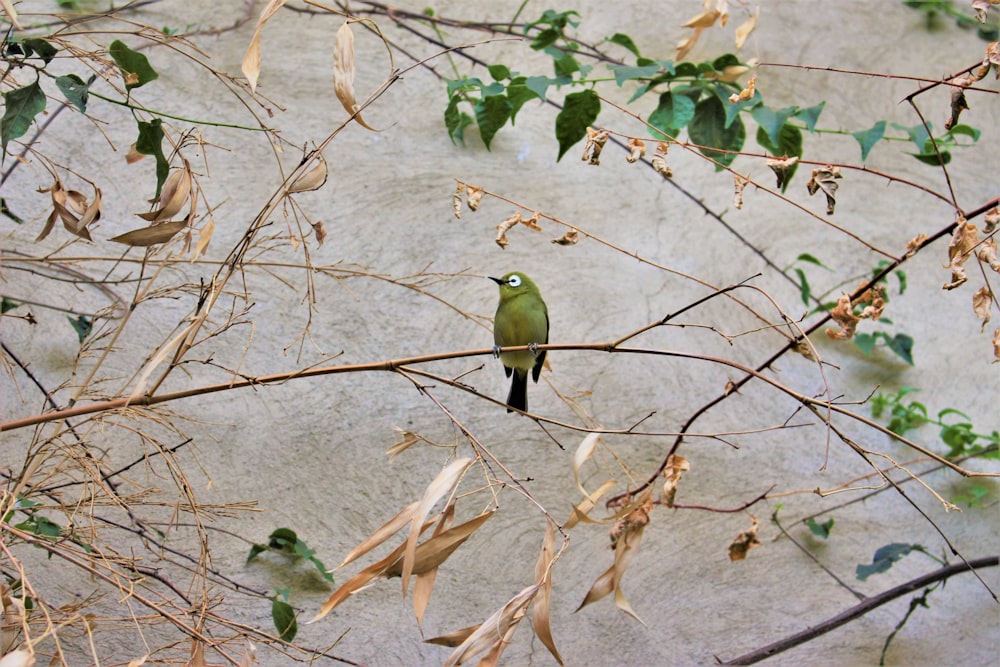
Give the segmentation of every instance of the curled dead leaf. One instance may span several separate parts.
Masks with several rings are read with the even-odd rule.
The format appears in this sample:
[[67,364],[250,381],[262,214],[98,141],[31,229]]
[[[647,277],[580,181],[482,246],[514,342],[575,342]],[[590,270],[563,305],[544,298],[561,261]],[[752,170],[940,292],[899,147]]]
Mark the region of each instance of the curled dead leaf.
[[991,5],[1000,4],[1000,0],[972,0],[972,9],[974,10],[976,19],[982,23],[986,23],[988,16],[988,12]]
[[651,160],[651,165],[656,172],[667,178],[672,178],[673,174],[672,170],[666,163],[666,158],[668,151],[668,143],[661,141],[657,143],[657,147]]
[[579,240],[579,232],[575,229],[570,229],[561,237],[551,240],[551,243],[565,246],[578,244]]
[[241,64],[241,69],[249,84],[251,93],[255,92],[261,66],[260,40],[262,31],[265,24],[288,0],[270,0],[260,14],[250,44]]
[[559,665],[564,665],[563,661],[557,649],[552,635],[550,619],[550,608],[552,581],[551,568],[555,558],[554,548],[555,544],[555,532],[552,522],[547,522],[541,550],[535,566],[535,582],[538,587],[538,592],[532,604],[532,624],[536,635]]
[[510,633],[524,615],[527,606],[538,592],[538,585],[532,585],[522,590],[481,624],[456,648],[444,663],[444,667],[457,667],[467,660],[492,649],[499,652],[505,643],[509,643]]
[[810,195],[814,195],[817,191],[822,190],[826,197],[827,201],[827,215],[833,215],[836,202],[835,194],[839,186],[835,180],[843,178],[840,168],[832,165],[825,166],[813,170],[811,179],[807,184],[807,189]]
[[475,211],[477,210],[484,195],[484,190],[478,187],[471,185],[466,185],[465,191],[466,195],[466,202],[470,210]]
[[541,216],[540,212],[535,212],[530,218],[526,219],[522,219],[520,222],[529,228],[535,231],[543,231],[541,227],[538,223]]
[[733,561],[743,560],[747,557],[747,553],[753,548],[761,545],[757,535],[759,525],[759,521],[751,514],[752,523],[751,527],[740,532],[730,545],[728,551],[730,560]]
[[948,254],[949,262],[947,268],[951,269],[951,280],[943,285],[942,289],[949,290],[957,288],[966,282],[968,278],[965,272],[964,266],[974,249],[978,241],[978,229],[962,217],[957,224],[948,247]]
[[204,254],[208,247],[214,234],[215,227],[213,218],[210,215],[207,220],[198,232],[198,239],[196,243],[192,254],[191,261],[193,262]]
[[722,12],[717,8],[704,11],[685,22],[681,27],[688,28],[699,28],[703,29],[712,27],[721,16]]
[[965,89],[974,83],[974,78],[966,76],[956,78],[951,80],[950,108],[951,112],[950,118],[945,123],[945,129],[949,130],[953,127],[958,124],[960,116],[963,110],[969,109],[965,95]]
[[746,87],[738,93],[734,93],[728,98],[731,103],[735,103],[752,99],[755,94],[756,75],[753,75],[748,79]]
[[737,210],[741,210],[743,206],[743,192],[746,186],[750,181],[749,176],[744,176],[734,172],[734,206]]
[[458,183],[454,192],[453,191],[452,200],[453,212],[456,219],[461,219],[461,209],[463,193],[463,184]]
[[984,221],[983,234],[991,234],[997,227],[1000,222],[1000,207],[995,207],[984,213]]
[[166,180],[162,188],[154,210],[136,215],[143,219],[155,223],[163,222],[171,219],[188,203],[192,192],[192,176],[189,164],[185,161],[183,167],[173,170]]
[[798,161],[798,157],[793,156],[779,159],[775,158],[766,160],[766,165],[776,174],[776,186],[779,190],[784,184],[789,177]]
[[481,624],[470,626],[428,639],[423,640],[427,643],[449,647],[455,647],[461,644],[474,632],[479,628]]
[[296,193],[317,190],[324,185],[328,178],[328,166],[324,156],[320,154],[316,163],[307,171],[301,174],[288,186],[288,193]]
[[505,249],[509,242],[505,233],[520,222],[521,222],[521,213],[517,212],[497,225],[497,236],[495,240],[496,244]]
[[992,341],[994,352],[994,357],[1000,361],[1000,326],[995,330]]
[[136,247],[147,247],[167,242],[187,226],[187,220],[180,220],[156,224],[135,230],[113,237],[110,241]]
[[754,13],[746,21],[736,28],[735,33],[735,49],[738,50],[742,48],[749,36],[755,28],[760,14],[760,8],[759,4]]
[[667,507],[673,507],[678,485],[681,479],[683,472],[690,470],[690,464],[686,458],[672,453],[668,457],[664,471],[663,496],[663,504]]
[[853,338],[856,327],[861,318],[854,314],[849,294],[844,294],[839,297],[837,304],[830,312],[832,318],[841,328],[839,331],[828,327],[825,331],[826,335],[835,340],[849,340]]
[[587,126],[585,143],[581,160],[588,161],[590,165],[599,166],[600,162],[600,156],[608,140],[610,133],[608,130],[599,130]]
[[625,160],[629,163],[634,163],[646,155],[646,150],[645,144],[642,140],[635,137],[630,137],[626,144],[626,148],[630,151]]
[[922,233],[907,242],[905,257],[912,257],[927,240],[927,236]]
[[100,188],[94,187],[94,199],[89,203],[86,196],[75,190],[66,190],[60,179],[56,178],[52,185],[48,188],[37,190],[41,193],[50,192],[53,209],[35,241],[41,241],[50,233],[56,220],[61,220],[65,229],[71,233],[88,241],[92,241],[88,226],[100,219],[102,210],[102,194]]
[[586,496],[584,500],[574,506],[570,517],[563,523],[563,530],[570,530],[579,523],[597,524],[601,522],[589,518],[589,513],[596,507],[599,500],[607,493],[616,486],[617,482],[613,479],[608,479],[600,487],[593,492],[589,493],[584,492]]
[[377,131],[366,123],[362,117],[355,97],[354,82],[356,72],[354,35],[349,21],[345,21],[338,31],[335,40],[333,77],[335,94],[346,111],[351,114],[358,123],[370,131]]
[[315,238],[317,242],[319,247],[322,247],[327,235],[324,225],[322,221],[318,221],[314,223],[310,223],[314,231]]
[[993,295],[987,286],[983,286],[975,292],[972,298],[973,310],[977,317],[982,320],[981,331],[985,331],[985,328],[991,319],[991,307],[993,300]]
[[995,272],[1000,273],[1000,258],[998,258],[998,250],[995,238],[989,238],[981,243],[977,251],[977,258],[982,262],[986,264]]

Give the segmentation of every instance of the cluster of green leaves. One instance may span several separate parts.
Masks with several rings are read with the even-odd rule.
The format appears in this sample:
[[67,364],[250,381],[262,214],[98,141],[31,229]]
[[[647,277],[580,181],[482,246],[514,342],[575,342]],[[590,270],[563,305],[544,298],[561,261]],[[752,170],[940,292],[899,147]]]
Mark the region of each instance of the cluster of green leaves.
[[[86,113],[92,86],[97,77],[93,74],[85,81],[75,74],[50,75],[45,68],[59,55],[60,49],[50,41],[37,37],[19,39],[10,36],[4,43],[1,57],[11,69],[33,69],[35,74],[34,82],[3,92],[4,114],[0,122],[0,149],[5,157],[8,142],[24,135],[38,116],[45,111],[47,99],[41,85],[42,74],[49,77],[68,102],[81,113]],[[107,51],[118,66],[127,92],[140,87],[158,78],[158,74],[149,63],[146,56],[132,49],[120,40],[114,40]],[[140,153],[155,156],[157,184],[155,197],[158,197],[169,172],[169,164],[162,149],[163,135],[160,118],[155,118],[148,122],[137,120],[138,128],[136,150]],[[118,103],[129,105],[127,101]]]
[[[335,581],[333,575],[316,556],[316,552],[300,539],[293,530],[286,528],[278,528],[269,535],[267,544],[253,544],[247,559],[248,564],[261,553],[268,552],[278,553],[297,560],[302,559],[311,562],[322,578],[331,583]],[[291,589],[278,589],[272,600],[272,619],[282,641],[291,642],[297,633],[297,622],[294,608],[288,602]]]
[[906,400],[906,396],[920,390],[904,386],[898,392],[886,394],[878,393],[871,400],[871,408],[873,417],[881,419],[888,415],[889,421],[887,427],[892,432],[900,435],[927,424],[938,426],[940,440],[950,448],[945,456],[951,459],[967,456],[977,456],[994,459],[1000,458],[1000,431],[994,430],[989,434],[982,434],[975,431],[970,417],[961,411],[953,408],[947,408],[938,412],[935,418],[924,404],[914,400]]
[[[909,127],[894,123],[893,127],[906,133],[909,138],[917,147],[917,153],[908,153],[919,161],[932,166],[948,165],[952,158],[951,152],[954,148],[967,147],[977,142],[981,134],[980,130],[960,123],[944,133],[932,139],[928,127],[933,131],[933,124],[928,123],[926,127],[922,124]],[[972,140],[968,142],[962,141],[963,137]]]

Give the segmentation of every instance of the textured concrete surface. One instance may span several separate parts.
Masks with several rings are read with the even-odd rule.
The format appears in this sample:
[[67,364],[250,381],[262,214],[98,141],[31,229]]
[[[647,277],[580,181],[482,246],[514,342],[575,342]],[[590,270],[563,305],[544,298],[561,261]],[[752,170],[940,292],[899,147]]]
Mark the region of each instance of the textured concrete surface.
[[[454,220],[450,197],[459,178],[565,221],[672,270],[721,286],[764,272],[753,281],[793,317],[803,314],[797,290],[695,203],[703,202],[781,268],[810,251],[837,273],[810,272],[818,291],[868,271],[880,258],[790,205],[748,188],[743,211],[732,209],[732,179],[680,150],[670,151],[677,188],[610,148],[600,169],[580,163],[578,146],[557,166],[553,108],[529,103],[486,153],[472,130],[466,147],[451,145],[442,123],[446,92],[430,71],[411,70],[364,114],[379,134],[351,125],[326,150],[331,179],[323,189],[296,198],[308,215],[325,223],[326,242],[309,248],[314,265],[360,267],[398,279],[422,271],[470,274],[433,285],[428,291],[468,313],[489,318],[495,306],[496,286],[479,277],[523,269],[540,285],[549,305],[552,343],[608,341],[690,304],[710,290],[590,240],[566,249],[548,242],[565,231],[548,222],[542,235],[519,229],[504,252],[493,243],[494,226],[516,209],[494,199]],[[182,429],[196,441],[178,455],[202,504],[254,501],[256,511],[212,520],[212,565],[225,575],[261,591],[292,587],[292,601],[308,619],[331,592],[306,564],[291,575],[276,557],[245,565],[248,545],[281,526],[293,527],[330,567],[425,487],[446,462],[450,450],[423,446],[386,461],[398,425],[470,455],[470,447],[437,407],[397,374],[370,373],[328,376],[179,402],[169,407],[193,420]],[[756,505],[762,545],[735,565],[727,557],[727,544],[751,522],[746,513],[656,510],[623,586],[644,626],[615,609],[609,598],[574,613],[593,580],[611,564],[607,526],[578,526],[554,572],[552,622],[557,644],[568,665],[698,665],[730,658],[829,618],[858,602],[768,523],[778,502],[788,523],[856,496],[798,493]],[[254,376],[296,370],[343,352],[333,363],[360,363],[490,346],[489,328],[424,295],[372,279],[334,279],[316,272],[313,316],[305,308],[306,271],[280,266],[245,271],[252,326],[236,326],[195,355]],[[916,341],[913,368],[882,352],[871,359],[820,334],[813,341],[828,362],[822,378],[815,364],[794,355],[779,360],[772,377],[809,396],[823,391],[859,402],[879,386],[890,392],[911,385],[930,409],[961,408],[984,433],[997,428],[997,365],[969,305],[978,277],[957,292],[943,292],[947,243],[941,242],[906,265],[909,287],[886,314]],[[366,589],[316,625],[301,626],[297,643],[325,647],[344,634],[333,653],[365,665],[438,664],[449,652],[421,640],[481,621],[530,582],[545,522],[537,507],[507,488],[500,494],[500,512],[442,567],[421,631],[395,579]],[[695,423],[698,434],[763,429],[786,422],[812,425],[726,438],[692,438],[682,451],[691,460],[677,502],[734,508],[762,493],[830,488],[868,473],[865,463],[781,393],[753,383]],[[951,24],[929,33],[916,12],[888,0],[878,3],[762,2],[761,21],[742,58],[935,78],[975,63],[986,44]],[[703,361],[573,351],[550,353],[552,372],[529,390],[533,410],[556,419],[575,421],[556,393],[588,392],[579,402],[606,428],[627,428],[651,412],[642,429],[670,433],[739,374]],[[264,32],[260,92],[275,102],[272,123],[296,146],[316,143],[345,117],[331,85],[332,43],[339,18],[281,11]],[[561,520],[578,498],[570,467],[580,433],[540,427],[461,391],[438,385],[433,394]],[[943,554],[942,537],[892,490],[836,510],[832,539],[817,541],[799,524],[792,532],[836,573],[870,596],[937,567],[917,553],[864,584],[853,580],[855,567],[886,542],[918,543]],[[953,578],[913,615],[893,642],[888,665],[988,665],[998,649],[997,602],[968,574]],[[217,221],[209,259],[223,258],[281,181],[271,148],[263,137],[224,128],[206,128],[208,170],[196,165]],[[772,108],[827,102],[820,127],[856,131],[883,119],[909,126],[919,121],[900,99],[915,88],[911,81],[766,66],[757,83]],[[955,217],[942,201],[872,175],[850,172],[842,182],[834,222],[898,255],[918,233],[934,233]],[[77,115],[63,117],[46,133],[45,148],[102,187],[106,209],[97,246],[73,252],[110,254],[105,239],[136,227],[134,190],[147,184],[153,166],[130,167]],[[720,356],[754,366],[778,349],[779,335],[763,330],[728,341],[706,326],[733,336],[760,324],[726,299],[715,299],[682,317],[685,325],[645,334],[641,345]],[[700,1],[673,3],[579,1],[554,8],[579,10],[584,41],[625,32],[651,57],[669,58]],[[248,123],[246,112],[197,66],[153,50],[162,78],[137,95],[145,106],[188,117]],[[907,596],[767,664],[877,664],[883,642],[907,611]],[[965,120],[983,131],[978,148],[957,152],[949,170],[961,206],[973,208],[997,195],[999,105],[986,93],[971,97]],[[38,328],[3,322],[2,339],[53,386],[67,376],[77,347],[60,314],[42,310]],[[907,491],[968,559],[998,553],[997,485],[989,481],[988,509],[945,513],[928,492],[911,483]],[[196,303],[194,294],[140,308],[109,369],[124,381]],[[41,254],[33,240],[43,220],[38,168],[23,168],[3,188],[12,209],[35,212],[22,228],[3,222],[4,249]],[[243,11],[239,3],[157,2],[139,16],[151,25],[229,24]],[[872,150],[867,167],[944,190],[943,177],[904,154],[911,147],[883,141]],[[429,364],[427,370],[461,379],[491,397],[506,395],[500,363],[484,357]],[[654,471],[671,438],[609,436],[606,440],[638,480]],[[252,33],[252,22],[233,32],[196,39],[218,69],[236,73]],[[548,73],[549,64],[518,41],[475,47],[469,55],[531,73]],[[385,50],[376,37],[357,31],[358,92],[372,90],[390,70]],[[850,136],[819,134],[806,137],[807,154],[815,160],[857,164],[860,151]],[[4,420],[38,411],[38,394],[15,372],[2,380]],[[509,20],[517,2],[439,2],[439,17]],[[554,664],[525,622],[504,654],[506,665]],[[270,604],[226,591],[225,613],[270,629]],[[861,445],[906,461],[914,454],[868,429],[837,421]],[[217,367],[190,364],[163,391],[228,380]],[[697,61],[730,50],[733,26],[706,34],[691,57]],[[0,439],[3,465],[17,468],[32,433],[24,430]],[[380,18],[382,33],[421,58],[437,50]],[[611,475],[625,488],[626,474],[605,450],[585,482],[592,488]],[[105,633],[102,647],[120,661],[142,654],[134,637]],[[103,443],[113,461],[130,461],[144,450],[141,442],[118,435]],[[642,136],[642,125],[606,106],[599,124]],[[108,137],[120,148],[129,145],[135,128],[109,111]],[[3,273],[11,295],[50,287],[25,273]],[[946,91],[922,98],[922,108],[939,128],[947,117]],[[805,194],[806,169],[800,169],[788,197],[822,214],[822,202]],[[935,473],[927,480],[947,498],[969,484],[953,474]],[[46,298],[102,306],[100,294],[57,291]],[[206,278],[214,267],[195,264],[178,270],[172,284]],[[761,162],[742,159],[735,166],[770,185],[771,177]],[[301,264],[303,251],[279,244],[272,261]],[[58,586],[68,599],[94,586],[75,578]],[[179,526],[170,542],[189,547],[195,531]],[[167,507],[180,499],[168,479],[158,481]],[[913,436],[933,449],[942,447],[929,426]],[[469,517],[488,503],[484,494],[459,510]],[[268,232],[280,237],[289,231],[280,212]],[[747,293],[744,297],[775,318],[767,299]],[[482,36],[448,29],[449,44]],[[1000,583],[995,567],[981,574],[994,591]],[[529,2],[523,16],[535,16],[551,5]],[[286,149],[280,160],[290,170],[300,157]],[[261,653],[262,664],[286,664],[276,653]],[[44,247],[53,249],[67,237],[58,230]],[[485,74],[456,57],[460,72]],[[422,11],[424,3],[400,2],[398,8]],[[636,105],[648,114],[652,97]]]

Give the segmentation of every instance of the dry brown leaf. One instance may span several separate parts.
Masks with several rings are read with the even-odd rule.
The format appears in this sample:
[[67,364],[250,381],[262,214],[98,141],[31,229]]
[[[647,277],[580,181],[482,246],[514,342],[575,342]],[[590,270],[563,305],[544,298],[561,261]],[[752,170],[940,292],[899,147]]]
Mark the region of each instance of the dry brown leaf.
[[472,658],[491,649],[506,638],[509,639],[508,633],[523,616],[526,607],[538,592],[538,585],[533,585],[524,589],[505,604],[487,619],[455,649],[445,662],[445,667],[455,667]]
[[477,210],[484,195],[484,190],[478,187],[471,185],[466,185],[465,191],[466,193],[466,202],[470,210],[475,211]]
[[192,191],[192,177],[189,164],[185,161],[183,167],[173,170],[164,183],[156,203],[158,208],[145,213],[137,214],[142,219],[155,223],[166,221],[174,217],[189,201]]
[[588,161],[590,165],[599,166],[600,162],[600,156],[609,138],[610,134],[609,130],[599,130],[587,126],[585,143],[581,160]]
[[827,215],[833,215],[836,202],[835,196],[838,186],[835,180],[843,177],[839,167],[831,165],[825,165],[827,166],[814,169],[810,180],[807,184],[807,189],[810,195],[814,195],[817,191],[822,190],[826,196],[827,202]]
[[753,14],[746,21],[736,28],[735,33],[735,49],[738,50],[742,48],[749,36],[755,28],[760,14],[760,6],[758,6]]
[[672,178],[673,174],[672,170],[666,163],[666,158],[668,151],[668,143],[661,141],[657,143],[657,147],[650,162],[655,171],[666,178]]
[[[996,80],[1000,80],[1000,42],[992,42],[987,47],[984,59],[984,64],[987,63],[993,68]],[[986,72],[982,74],[985,76]]]
[[608,479],[598,489],[593,492],[586,495],[585,499],[575,506],[571,515],[563,525],[564,530],[570,530],[581,522],[593,524],[597,524],[602,522],[589,518],[589,514],[596,506],[601,497],[614,488],[617,482],[613,479]]
[[683,472],[690,470],[690,464],[686,458],[672,453],[668,457],[664,471],[663,498],[663,502],[666,507],[673,507],[677,489],[679,483]]
[[10,596],[10,586],[4,582],[0,585],[0,605],[2,605],[2,625],[0,625],[0,655],[6,655],[20,642],[20,634],[24,617],[24,600]]
[[296,193],[317,190],[323,186],[328,178],[328,166],[324,156],[320,154],[318,159],[314,165],[306,172],[301,174],[289,185],[288,193]]
[[94,187],[95,195],[93,201],[89,203],[83,194],[74,190],[67,191],[63,185],[60,179],[56,178],[53,184],[48,188],[37,190],[41,193],[50,192],[53,210],[35,241],[41,241],[50,233],[57,219],[61,220],[65,229],[71,233],[89,241],[93,240],[87,226],[101,218],[102,199],[101,189]]
[[994,238],[990,238],[983,241],[979,246],[977,253],[977,257],[980,261],[986,263],[994,271],[1000,273],[1000,258],[998,258],[998,250],[996,242]]
[[702,29],[712,27],[721,16],[722,12],[717,8],[704,11],[684,23],[681,27],[688,28],[698,28]]
[[973,296],[972,300],[974,312],[978,318],[982,320],[981,331],[984,331],[991,318],[991,307],[993,299],[993,295],[987,286],[982,286]]
[[[613,530],[613,539],[615,553],[613,565],[601,575],[594,583],[577,610],[608,595],[613,592],[616,607],[628,614],[641,623],[642,621],[630,606],[621,587],[621,579],[639,550],[644,529],[648,522],[652,504],[652,492],[648,488],[643,494],[626,508],[629,521],[617,524]],[[621,530],[615,537],[614,533],[615,529]]]
[[315,223],[310,223],[314,231],[314,233],[318,246],[318,247],[322,247],[327,235],[323,221],[318,221]]
[[551,567],[554,560],[555,532],[552,522],[547,522],[541,551],[535,566],[535,582],[539,589],[532,605],[532,624],[536,635],[549,651],[559,665],[564,665],[563,661],[555,645],[551,630],[550,619],[550,606],[552,582]]
[[974,78],[966,76],[952,79],[951,83],[950,107],[951,113],[950,117],[945,123],[945,129],[949,130],[959,122],[959,118],[963,110],[969,109],[965,95],[965,89],[974,83]]
[[[430,538],[416,547],[412,573],[416,575],[422,574],[439,566],[487,520],[493,516],[495,510],[490,510],[466,522],[447,530],[439,535]],[[402,576],[402,559],[398,559],[384,571],[386,577]]]
[[334,64],[333,73],[335,94],[346,111],[353,116],[358,123],[370,131],[377,131],[365,122],[360,113],[355,96],[354,81],[356,73],[355,56],[355,43],[353,31],[350,25],[350,21],[345,21],[336,34],[334,54]]
[[408,588],[410,576],[414,570],[417,543],[423,523],[433,506],[441,499],[451,493],[465,471],[475,460],[471,458],[465,457],[456,459],[443,469],[427,487],[423,496],[413,514],[402,565],[402,590],[404,598]]
[[575,229],[570,229],[561,237],[551,240],[552,243],[564,246],[574,245],[579,242],[579,232]]
[[925,234],[922,233],[907,242],[905,257],[912,257],[922,245],[926,242],[927,238]]
[[204,643],[196,639],[192,639],[192,646],[191,655],[185,667],[208,667],[204,655]]
[[983,233],[988,234],[992,233],[1000,223],[1000,207],[995,207],[984,213],[984,224]]
[[743,194],[745,187],[750,181],[749,176],[744,176],[734,172],[734,206],[737,210],[741,210],[743,206]]
[[878,320],[883,314],[886,304],[886,291],[884,287],[877,287],[879,288],[870,289],[865,292],[859,297],[858,301],[863,303],[867,301],[868,305],[864,307],[859,315],[860,319],[871,319],[874,321]]
[[140,667],[145,664],[149,657],[149,653],[138,658],[132,660],[128,663],[128,667]]
[[169,241],[187,226],[187,220],[180,220],[158,224],[138,229],[113,237],[110,241],[136,247],[147,247]]
[[757,536],[759,521],[751,514],[752,523],[751,527],[740,532],[730,545],[728,550],[730,561],[736,561],[745,559],[749,550],[760,545],[760,542]]
[[745,88],[738,93],[734,93],[728,98],[731,103],[735,103],[752,99],[755,94],[756,74],[750,77]]
[[19,21],[17,12],[14,6],[10,0],[0,0],[0,5],[7,15],[12,26],[18,30],[22,30],[24,29]]
[[460,645],[474,632],[479,628],[481,624],[470,626],[449,633],[424,640],[427,643],[449,647],[455,647]]
[[130,149],[125,156],[126,163],[129,165],[133,164],[141,160],[146,157],[146,154],[137,152],[136,145],[134,142],[130,147]]
[[951,270],[951,280],[941,287],[946,290],[954,289],[965,283],[968,279],[963,266],[973,251],[978,241],[978,229],[962,217],[957,224],[948,247],[948,253],[949,263],[947,267]]
[[590,459],[597,447],[601,442],[601,437],[599,433],[588,433],[578,446],[574,454],[572,465],[572,470],[577,487],[582,495],[587,496],[589,495],[580,482],[580,471],[585,462]]
[[539,232],[543,231],[542,227],[538,224],[541,216],[540,212],[536,212],[529,218],[520,220],[521,223],[534,231],[538,231]]
[[702,28],[695,28],[691,35],[679,42],[676,47],[675,61],[679,62],[684,60],[688,54],[697,42],[703,30]]
[[393,428],[401,439],[386,450],[386,453],[390,461],[394,459],[400,454],[408,449],[416,443],[426,441],[423,437],[411,431],[394,426]]
[[406,506],[352,550],[334,570],[340,569],[383,543],[389,538],[395,534],[411,521],[418,506],[419,501],[414,501]]
[[453,213],[457,219],[461,219],[461,209],[463,188],[461,183],[457,183],[456,189],[453,193],[452,198]]
[[782,188],[792,169],[798,162],[798,157],[793,156],[780,159],[775,158],[766,160],[766,165],[776,174],[776,186],[778,189]]
[[[421,626],[423,616],[431,596],[438,568],[434,567],[416,575],[413,593],[413,605],[416,622]],[[450,528],[454,518],[455,505],[453,501],[443,511],[432,535],[432,539],[441,535]]]
[[849,340],[853,338],[856,327],[861,318],[857,317],[853,312],[849,294],[844,294],[839,297],[837,304],[830,312],[831,317],[842,328],[838,331],[828,327],[825,331],[826,335],[835,340]]
[[994,333],[992,342],[994,350],[994,356],[1000,361],[1000,327],[998,327]]
[[517,212],[497,225],[497,236],[495,240],[496,244],[504,250],[509,243],[506,234],[506,232],[522,221],[521,213]]
[[642,140],[635,137],[630,137],[626,144],[626,148],[630,151],[625,160],[629,163],[634,163],[644,157],[646,153],[646,148],[645,144]]
[[260,37],[265,24],[288,0],[270,0],[260,14],[250,44],[241,64],[242,71],[250,86],[251,94],[255,92],[261,66]]
[[1000,0],[972,0],[972,9],[974,10],[976,19],[982,23],[986,23],[988,16],[988,11],[991,5],[1000,4]]
[[191,258],[192,263],[195,261],[204,254],[208,247],[214,234],[215,225],[213,217],[209,217],[199,231],[198,236],[198,240],[195,245]]

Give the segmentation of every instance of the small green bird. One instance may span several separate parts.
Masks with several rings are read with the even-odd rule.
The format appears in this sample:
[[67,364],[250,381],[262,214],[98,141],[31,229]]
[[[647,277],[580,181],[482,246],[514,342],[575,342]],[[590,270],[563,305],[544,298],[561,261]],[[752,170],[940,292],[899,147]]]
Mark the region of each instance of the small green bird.
[[527,412],[527,382],[529,370],[537,383],[546,355],[546,351],[529,350],[509,352],[501,351],[506,347],[530,345],[535,346],[548,343],[549,323],[547,308],[535,283],[521,272],[509,272],[501,278],[489,277],[499,285],[499,302],[494,321],[494,352],[502,361],[507,377],[513,376],[510,391],[507,398],[508,412],[512,412],[512,407]]

